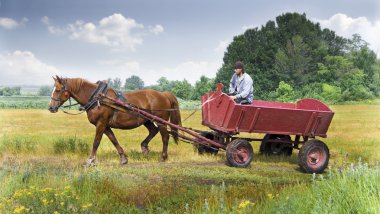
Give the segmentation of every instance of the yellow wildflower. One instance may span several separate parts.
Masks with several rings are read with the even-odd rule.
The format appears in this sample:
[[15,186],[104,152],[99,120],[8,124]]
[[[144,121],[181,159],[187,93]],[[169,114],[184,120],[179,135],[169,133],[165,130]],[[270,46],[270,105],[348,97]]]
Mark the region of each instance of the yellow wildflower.
[[43,204],[46,205],[49,203],[47,199],[42,199]]
[[10,199],[6,199],[5,201],[8,205],[9,204],[13,203],[13,198],[8,198]]
[[19,190],[14,193],[14,198],[17,198],[22,196],[23,195],[23,191],[21,190]]
[[52,188],[48,187],[44,189],[46,191],[44,192],[49,192],[53,190]]
[[70,186],[65,186],[64,189],[66,192],[70,191]]
[[273,194],[269,193],[267,194],[268,198],[273,199],[274,195],[273,197]]
[[244,200],[246,201],[242,201],[239,205],[239,208],[244,208],[251,202],[248,200]]
[[60,205],[63,206],[64,206],[65,203],[64,202],[60,202]]
[[92,203],[88,203],[83,205],[82,204],[82,208],[85,210],[91,207],[92,205]]
[[16,207],[14,210],[14,212],[15,214],[20,213],[24,211],[28,212],[30,209],[28,208],[23,207],[25,206],[19,206],[21,207]]
[[59,214],[59,212],[58,211],[54,211],[54,214]]

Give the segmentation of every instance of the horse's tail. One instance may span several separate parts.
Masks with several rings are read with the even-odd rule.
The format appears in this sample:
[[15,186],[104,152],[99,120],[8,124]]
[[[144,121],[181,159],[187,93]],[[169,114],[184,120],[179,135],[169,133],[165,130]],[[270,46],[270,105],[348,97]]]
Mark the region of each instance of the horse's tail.
[[[170,101],[171,105],[170,118],[170,122],[177,125],[181,126],[182,125],[181,121],[181,117],[179,108],[179,104],[177,98],[170,92],[164,91],[166,92],[163,92]],[[172,135],[176,143],[178,143],[178,129],[174,127],[171,127],[171,129]]]

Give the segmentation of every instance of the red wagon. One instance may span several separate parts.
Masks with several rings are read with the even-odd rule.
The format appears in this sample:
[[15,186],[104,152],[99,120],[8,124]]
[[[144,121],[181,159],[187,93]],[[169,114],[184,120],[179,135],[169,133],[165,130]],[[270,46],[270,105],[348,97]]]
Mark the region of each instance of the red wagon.
[[[322,172],[327,166],[329,158],[329,150],[325,143],[314,138],[316,137],[327,137],[326,133],[332,120],[334,113],[330,108],[320,101],[313,99],[304,99],[294,103],[286,103],[262,101],[255,101],[249,105],[243,105],[237,104],[225,94],[222,93],[222,85],[218,83],[218,90],[207,94],[202,97],[202,124],[211,128],[214,131],[203,134],[208,138],[227,145],[227,159],[230,165],[243,167],[248,165],[251,160],[253,155],[253,151],[249,141],[261,141],[260,152],[267,155],[291,155],[293,149],[299,149],[299,145],[302,144],[299,154],[299,164],[302,169],[307,172]],[[266,133],[264,139],[244,138],[237,138],[232,136],[241,132],[256,133]],[[200,152],[214,152],[202,146],[199,146]]]
[[[330,154],[327,145],[314,137],[327,137],[326,133],[332,120],[334,113],[323,103],[317,100],[311,99],[304,99],[299,101],[294,104],[290,103],[286,103],[262,101],[255,101],[250,105],[243,105],[237,104],[230,98],[226,94],[222,93],[222,84],[218,84],[218,91],[206,94],[201,98],[202,104],[202,124],[210,128],[213,131],[201,131],[183,127],[169,122],[131,104],[127,103],[102,95],[101,96],[102,104],[124,111],[133,111],[139,116],[150,120],[155,123],[153,124],[174,127],[182,132],[177,133],[179,137],[193,143],[197,148],[199,153],[208,153],[215,154],[221,149],[226,150],[227,161],[231,166],[240,167],[248,167],[253,157],[253,149],[250,143],[252,141],[261,141],[260,152],[266,155],[291,155],[294,148],[299,150],[299,164],[302,170],[312,173],[318,173],[323,171],[327,166]],[[265,137],[261,139],[237,137],[236,135],[242,132],[253,133],[265,133]],[[113,102],[103,102],[104,98]]]

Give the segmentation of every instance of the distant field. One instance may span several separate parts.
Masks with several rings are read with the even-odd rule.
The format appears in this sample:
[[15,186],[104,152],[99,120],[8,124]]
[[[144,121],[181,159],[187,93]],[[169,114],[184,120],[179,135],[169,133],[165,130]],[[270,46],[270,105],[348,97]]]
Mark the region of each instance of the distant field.
[[[0,96],[0,109],[47,109],[48,104],[50,101],[50,97],[48,96]],[[199,109],[201,104],[200,101],[184,100],[179,100],[181,110],[182,109]],[[73,105],[75,102],[75,100],[72,100]],[[73,107],[73,109],[78,109],[74,107]],[[65,103],[68,104],[69,102]]]
[[[305,208],[305,213],[312,211],[326,213],[335,211],[330,206],[346,211],[351,210],[355,200],[359,200],[360,213],[370,212],[380,206],[378,200],[372,196],[380,195],[380,189],[377,185],[380,181],[379,173],[371,174],[371,170],[362,173],[365,177],[354,178],[351,182],[349,175],[345,176],[346,187],[337,185],[340,181],[339,170],[349,173],[352,162],[356,170],[365,170],[365,166],[357,168],[359,162],[375,170],[379,170],[380,152],[380,107],[376,105],[343,105],[331,107],[336,113],[326,139],[322,139],[329,146],[331,154],[330,167],[323,176],[327,181],[319,181],[314,186],[312,175],[300,172],[297,162],[297,151],[290,157],[267,157],[258,154],[259,143],[253,143],[255,155],[251,167],[246,169],[231,168],[225,165],[225,153],[221,152],[216,156],[201,156],[193,151],[192,145],[181,142],[177,145],[171,140],[169,146],[169,160],[163,163],[159,162],[162,145],[159,135],[150,142],[151,153],[146,157],[140,153],[140,143],[148,133],[143,127],[128,131],[116,130],[115,134],[129,156],[129,163],[125,166],[119,166],[119,158],[115,149],[105,136],[98,150],[97,165],[91,168],[84,168],[83,164],[88,158],[94,134],[94,127],[89,124],[85,115],[71,116],[62,113],[52,114],[45,110],[20,110],[4,109],[0,111],[0,211],[5,213],[34,208],[47,213],[60,212],[106,213],[110,212],[133,213],[226,213],[234,212],[249,213],[273,212],[283,209],[288,211]],[[327,191],[338,192],[347,203],[330,201],[329,196],[321,195],[325,188],[344,188]],[[200,125],[201,115],[199,110],[195,115],[185,122],[183,126],[201,129],[208,129]],[[363,188],[352,187],[361,178],[363,182]],[[186,117],[193,111],[182,111],[182,118]],[[357,198],[348,195],[361,193],[361,197]],[[299,204],[307,197],[310,203]],[[364,206],[361,200],[364,200],[369,206]],[[321,180],[318,175],[315,180]],[[248,135],[258,137],[262,135]]]

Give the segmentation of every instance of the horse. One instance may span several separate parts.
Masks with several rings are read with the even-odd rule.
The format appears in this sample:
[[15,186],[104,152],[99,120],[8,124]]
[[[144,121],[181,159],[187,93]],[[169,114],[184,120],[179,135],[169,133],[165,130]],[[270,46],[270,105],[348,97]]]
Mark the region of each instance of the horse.
[[139,90],[123,93],[107,87],[103,87],[99,92],[100,81],[98,85],[81,78],[63,78],[57,76],[53,78],[55,82],[48,109],[52,113],[56,113],[61,106],[70,98],[72,98],[85,108],[89,122],[96,127],[96,131],[91,154],[89,158],[86,162],[87,167],[95,164],[96,154],[99,145],[104,134],[108,137],[115,147],[120,157],[120,165],[128,164],[128,158],[126,154],[113,133],[112,128],[127,130],[133,129],[143,125],[148,129],[149,135],[141,142],[141,150],[144,155],[148,155],[149,151],[148,144],[159,131],[162,139],[163,146],[162,150],[161,161],[165,161],[168,157],[167,151],[169,138],[171,133],[176,143],[178,142],[178,130],[175,128],[171,128],[171,132],[163,125],[159,126],[146,118],[140,117],[134,113],[121,111],[101,104],[95,98],[96,93],[103,93],[107,96],[117,99],[120,98],[128,103],[149,111],[156,116],[160,117],[177,125],[181,125],[181,119],[178,102],[175,96],[170,92],[161,92],[149,89]]

